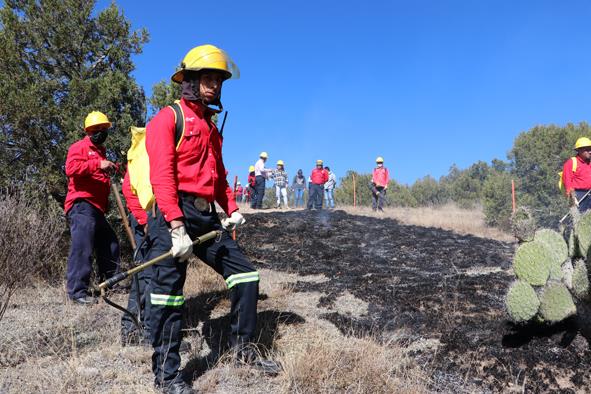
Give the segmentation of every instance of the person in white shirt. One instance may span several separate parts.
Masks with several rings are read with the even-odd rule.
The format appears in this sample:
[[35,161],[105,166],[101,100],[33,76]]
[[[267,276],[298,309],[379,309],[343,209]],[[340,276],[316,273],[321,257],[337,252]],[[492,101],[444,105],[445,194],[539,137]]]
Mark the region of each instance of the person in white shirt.
[[265,163],[268,158],[267,152],[262,151],[259,156],[259,160],[255,164],[255,178],[256,180],[254,190],[254,197],[251,204],[251,208],[256,209],[262,209],[262,205],[265,192],[265,182],[268,178],[270,174],[272,174],[273,170],[265,168]]

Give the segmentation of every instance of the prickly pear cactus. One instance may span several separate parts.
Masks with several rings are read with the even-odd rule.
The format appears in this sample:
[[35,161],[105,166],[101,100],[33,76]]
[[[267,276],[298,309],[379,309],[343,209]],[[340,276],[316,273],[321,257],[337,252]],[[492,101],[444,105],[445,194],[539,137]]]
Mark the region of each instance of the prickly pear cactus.
[[572,292],[575,297],[580,300],[588,300],[590,295],[590,287],[587,267],[585,262],[583,260],[579,260],[575,262],[573,271],[572,276]]
[[579,252],[580,255],[586,259],[589,254],[589,250],[591,246],[591,213],[588,212],[582,216],[575,225],[575,235],[577,240]]
[[542,290],[539,296],[540,304],[539,312],[544,321],[550,323],[556,323],[561,321],[572,315],[576,314],[576,307],[572,297],[566,286],[559,282],[549,282]]
[[533,287],[525,281],[520,280],[516,280],[509,289],[505,301],[506,309],[508,314],[513,321],[517,323],[527,322],[537,314],[540,304],[538,297]]
[[544,244],[549,248],[555,259],[559,267],[568,259],[568,246],[564,239],[562,235],[556,231],[549,229],[541,229],[536,231],[534,238],[535,241],[538,241]]
[[543,243],[536,241],[520,244],[515,254],[513,262],[513,268],[517,278],[525,281],[533,286],[543,286],[548,280],[550,272],[550,268],[554,263],[553,255]]
[[569,233],[568,242],[568,253],[570,258],[573,258],[579,255],[578,248],[578,244],[576,239],[574,230],[572,228]]
[[520,207],[511,215],[511,227],[514,235],[519,241],[523,242],[527,242],[532,241],[535,233],[536,226],[536,222],[530,210],[526,207]]
[[562,281],[570,291],[572,288],[573,271],[574,271],[573,265],[571,261],[570,260],[566,262],[565,262],[562,267]]

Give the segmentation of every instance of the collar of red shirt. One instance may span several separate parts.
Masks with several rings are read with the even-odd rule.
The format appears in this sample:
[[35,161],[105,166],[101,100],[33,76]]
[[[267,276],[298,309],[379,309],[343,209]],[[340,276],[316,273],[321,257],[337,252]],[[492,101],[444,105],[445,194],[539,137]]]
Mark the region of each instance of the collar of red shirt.
[[181,98],[181,99],[185,104],[187,106],[192,110],[194,111],[197,116],[202,117],[207,117],[207,120],[210,120],[214,113],[214,111],[209,108],[208,108],[203,104],[199,102],[195,102],[184,99],[186,98]]
[[578,161],[582,163],[583,164],[589,165],[591,162],[587,162],[578,155],[576,157]]

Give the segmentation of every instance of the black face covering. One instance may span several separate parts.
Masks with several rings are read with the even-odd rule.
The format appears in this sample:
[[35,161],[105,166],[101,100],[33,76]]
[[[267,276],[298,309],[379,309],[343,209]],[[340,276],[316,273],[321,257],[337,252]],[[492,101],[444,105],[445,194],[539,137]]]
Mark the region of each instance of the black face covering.
[[[181,83],[181,93],[182,97],[189,101],[199,101],[214,112],[217,113],[221,112],[223,109],[219,95],[212,103],[205,103],[200,96],[199,85],[200,87],[200,73],[193,71],[184,71],[183,81]],[[212,108],[211,105],[216,106],[220,108]],[[221,94],[221,88],[220,90],[220,96]]]
[[89,137],[92,143],[96,145],[100,145],[104,143],[106,141],[108,134],[108,130],[102,130],[95,133]]

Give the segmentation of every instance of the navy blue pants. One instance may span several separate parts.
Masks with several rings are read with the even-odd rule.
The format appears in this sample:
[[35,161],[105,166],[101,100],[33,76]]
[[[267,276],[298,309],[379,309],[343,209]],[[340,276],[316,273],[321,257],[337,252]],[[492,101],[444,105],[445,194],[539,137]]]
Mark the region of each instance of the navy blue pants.
[[93,251],[96,255],[96,260],[98,268],[98,282],[109,278],[118,272],[120,263],[119,244],[116,235],[100,210],[84,200],[77,200],[67,214],[71,235],[71,247],[67,263],[67,292],[70,299],[87,296],[92,268],[92,261]]
[[[152,266],[136,274],[132,278],[131,287],[127,306],[127,310],[134,314],[140,322],[143,332],[139,332],[137,327],[130,316],[124,313],[121,320],[121,332],[123,341],[129,340],[137,336],[140,340],[144,338],[150,338],[149,319],[149,306],[147,300],[149,296],[149,286],[152,275]],[[144,226],[138,224],[134,217],[130,213],[129,217],[130,225],[134,233],[134,237],[137,248],[135,252],[135,264],[139,264],[145,261],[145,257],[149,249],[149,239],[144,236]]]
[[254,192],[254,196],[252,201],[251,208],[257,209],[261,209],[263,206],[263,202],[265,191],[265,178],[260,175],[256,177]]
[[322,206],[324,189],[323,185],[315,184],[310,182],[309,191],[309,196],[307,206],[308,209],[314,208],[318,209],[322,209]]
[[[179,347],[181,342],[182,308],[184,304],[183,288],[186,277],[187,263],[170,258],[154,266],[150,289],[150,325],[154,350],[152,364],[156,385],[165,385],[180,378],[178,371],[180,367]],[[224,278],[230,292],[231,308],[231,327],[230,346],[238,346],[251,342],[255,333],[259,275],[251,263],[244,255],[235,241],[231,239],[227,231],[223,231],[221,239],[208,241],[192,251],[196,256],[211,267]],[[185,226],[192,239],[213,230],[223,230],[215,209],[199,212],[194,203],[194,197],[182,193],[179,197],[179,205],[183,213]],[[156,207],[156,215],[149,223],[149,235],[152,245],[148,254],[148,260],[169,251],[172,246],[168,223],[164,219],[159,209]]]
[[590,209],[591,209],[591,192],[584,200],[580,201],[588,191],[589,190],[576,190],[576,195],[577,199],[579,202],[579,206],[578,208],[581,213],[585,212]]

